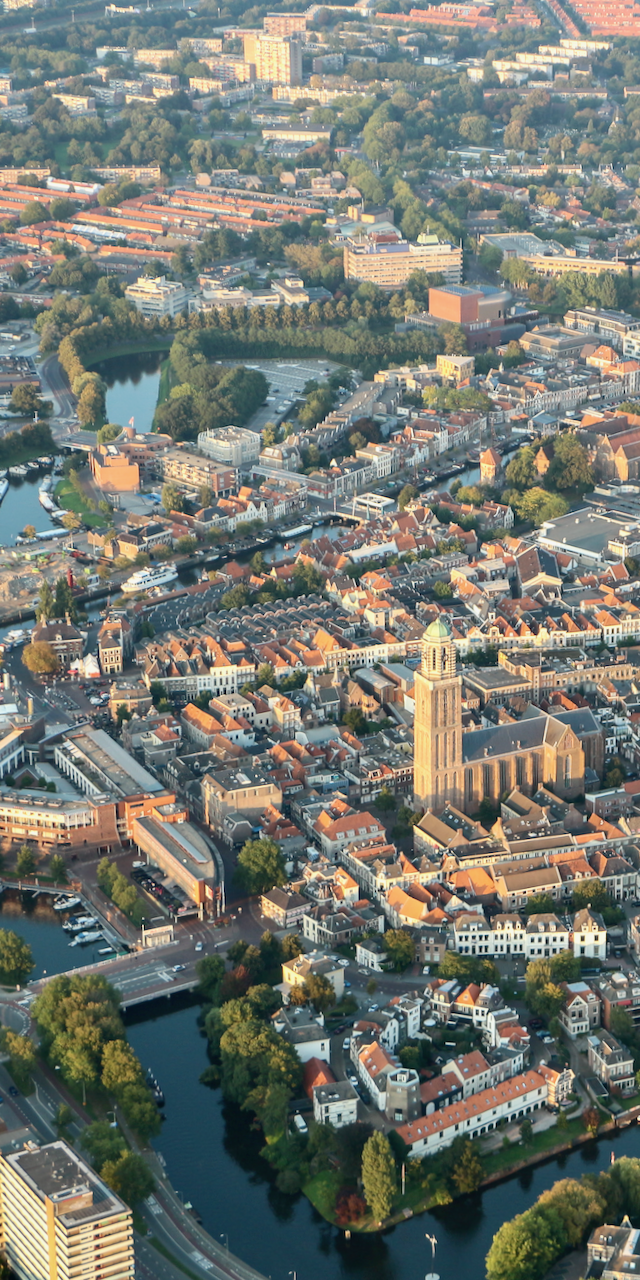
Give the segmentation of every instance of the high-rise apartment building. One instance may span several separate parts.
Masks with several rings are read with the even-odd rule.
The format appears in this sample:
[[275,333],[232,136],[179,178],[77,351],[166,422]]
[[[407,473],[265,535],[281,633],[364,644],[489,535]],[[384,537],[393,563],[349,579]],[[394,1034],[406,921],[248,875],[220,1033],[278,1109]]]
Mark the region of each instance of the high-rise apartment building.
[[255,74],[258,81],[277,84],[300,84],[302,80],[302,56],[300,43],[289,36],[272,35],[250,32],[244,36],[244,58],[247,63],[255,65]]
[[306,15],[302,13],[274,13],[266,15],[263,21],[264,32],[269,35],[286,36],[306,32]]
[[0,1154],[0,1247],[13,1273],[21,1280],[72,1280],[135,1280],[132,1211],[64,1141],[57,1141],[42,1147],[29,1143],[24,1149]]

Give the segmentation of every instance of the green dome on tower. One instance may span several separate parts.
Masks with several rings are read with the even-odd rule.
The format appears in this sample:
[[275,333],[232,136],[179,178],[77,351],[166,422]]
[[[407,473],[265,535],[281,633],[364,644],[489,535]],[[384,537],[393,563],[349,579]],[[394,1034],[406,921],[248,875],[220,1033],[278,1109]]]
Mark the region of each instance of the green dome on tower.
[[438,618],[429,624],[424,634],[424,639],[451,639],[451,632],[447,624],[440,618]]

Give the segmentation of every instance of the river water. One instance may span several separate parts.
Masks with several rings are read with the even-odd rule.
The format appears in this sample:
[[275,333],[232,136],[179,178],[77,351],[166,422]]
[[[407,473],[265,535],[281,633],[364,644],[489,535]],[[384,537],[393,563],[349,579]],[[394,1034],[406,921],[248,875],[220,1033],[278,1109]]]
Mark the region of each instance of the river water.
[[167,351],[137,353],[107,360],[94,367],[107,384],[106,403],[107,421],[125,426],[133,416],[136,432],[145,433],[151,429],[158,396],[160,377],[160,365],[167,356]]

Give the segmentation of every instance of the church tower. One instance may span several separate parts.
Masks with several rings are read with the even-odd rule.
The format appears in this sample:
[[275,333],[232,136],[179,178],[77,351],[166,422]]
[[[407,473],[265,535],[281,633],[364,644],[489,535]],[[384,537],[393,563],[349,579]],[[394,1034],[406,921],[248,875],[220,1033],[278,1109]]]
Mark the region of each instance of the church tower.
[[448,802],[460,805],[463,792],[461,694],[462,677],[456,674],[456,652],[449,628],[442,619],[437,619],[427,627],[423,638],[421,670],[417,672],[415,680],[414,805],[416,809],[438,809]]

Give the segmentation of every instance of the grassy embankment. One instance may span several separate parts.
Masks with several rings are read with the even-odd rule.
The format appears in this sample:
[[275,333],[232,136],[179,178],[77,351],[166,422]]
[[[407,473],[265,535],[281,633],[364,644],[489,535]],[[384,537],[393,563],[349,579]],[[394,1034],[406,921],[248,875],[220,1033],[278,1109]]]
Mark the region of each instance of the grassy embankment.
[[54,496],[61,509],[73,511],[83,523],[95,528],[106,528],[109,522],[103,513],[92,509],[87,498],[83,496],[74,488],[69,479],[65,477],[59,481],[55,488]]
[[[571,1149],[574,1143],[587,1140],[581,1117],[576,1117],[561,1132],[556,1126],[534,1135],[529,1143],[515,1142],[482,1156],[484,1175],[484,1185],[516,1173],[528,1165],[539,1163],[560,1149]],[[392,1225],[406,1218],[429,1210],[447,1202],[449,1197],[443,1197],[442,1184],[434,1157],[431,1168],[427,1168],[420,1182],[406,1188],[405,1196],[397,1193],[390,1216],[385,1225]],[[330,1223],[337,1225],[334,1211],[336,1196],[344,1181],[340,1173],[334,1170],[322,1170],[303,1186],[303,1192],[321,1215]],[[362,1233],[378,1231],[378,1224],[368,1215],[359,1221],[348,1225],[350,1230]],[[601,1113],[602,1123],[610,1118]]]

